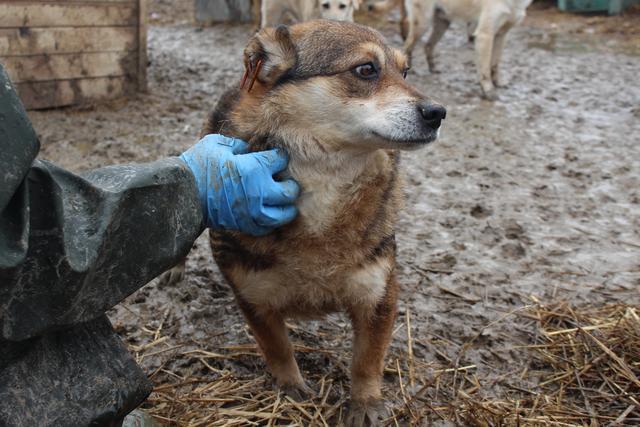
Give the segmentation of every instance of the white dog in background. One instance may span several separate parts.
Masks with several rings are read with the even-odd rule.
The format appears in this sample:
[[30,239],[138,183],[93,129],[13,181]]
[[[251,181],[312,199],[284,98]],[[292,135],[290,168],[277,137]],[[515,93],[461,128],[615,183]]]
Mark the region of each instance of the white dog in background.
[[497,97],[495,89],[499,84],[499,65],[507,32],[514,26],[522,21],[526,14],[526,9],[533,0],[404,0],[408,24],[408,32],[404,47],[406,52],[410,55],[415,45],[431,26],[431,32],[425,47],[425,52],[430,70],[435,71],[433,52],[436,45],[450,25],[451,21],[456,20],[469,24],[475,24],[475,39],[476,63],[483,95],[486,99],[493,99]]
[[353,13],[360,7],[360,0],[262,0],[261,9],[261,28],[276,26],[280,24],[290,24],[306,21],[317,18],[346,21],[353,22]]
[[320,0],[320,13],[322,18],[325,19],[345,21],[354,22],[353,16],[354,12],[358,10],[360,6],[360,0]]

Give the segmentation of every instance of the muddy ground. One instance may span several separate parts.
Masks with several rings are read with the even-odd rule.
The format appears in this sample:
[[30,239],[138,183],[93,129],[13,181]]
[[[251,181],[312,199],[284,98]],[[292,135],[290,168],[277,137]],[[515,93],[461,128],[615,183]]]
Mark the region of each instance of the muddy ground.
[[[533,5],[526,21],[509,34],[502,67],[506,87],[499,90],[498,102],[480,100],[471,47],[461,26],[453,26],[436,50],[441,74],[430,74],[419,49],[408,80],[449,108],[441,139],[430,147],[403,155],[407,202],[398,227],[400,298],[400,315],[392,347],[403,352],[407,344],[403,324],[408,310],[411,314],[415,357],[443,362],[456,358],[462,344],[482,332],[461,362],[476,365],[479,377],[498,378],[488,392],[498,395],[507,391],[503,379],[523,365],[528,355],[513,347],[528,341],[533,325],[516,315],[503,315],[535,301],[569,300],[574,304],[615,302],[640,303],[640,15],[637,10],[616,18],[562,14],[548,5]],[[200,28],[191,23],[186,1],[172,18],[169,2],[155,1],[149,34],[149,93],[104,105],[29,113],[43,142],[42,157],[76,171],[115,163],[143,162],[178,154],[194,143],[205,114],[225,88],[242,77],[241,53],[249,35],[250,25]],[[154,330],[167,339],[146,353],[161,352],[140,358],[142,365],[159,383],[176,373],[184,378],[203,369],[180,354],[195,347],[218,352],[222,346],[253,343],[230,293],[213,263],[206,241],[201,238],[190,255],[185,282],[171,289],[153,281],[115,308],[109,315],[125,341],[136,347],[154,340]],[[346,318],[336,314],[327,321],[301,322],[293,334],[293,340],[304,345],[350,351]],[[242,376],[262,373],[263,365],[258,357],[215,362]],[[303,371],[318,372],[333,364],[330,358],[312,353],[298,355]],[[395,26],[383,19],[378,23],[395,46],[402,43]]]

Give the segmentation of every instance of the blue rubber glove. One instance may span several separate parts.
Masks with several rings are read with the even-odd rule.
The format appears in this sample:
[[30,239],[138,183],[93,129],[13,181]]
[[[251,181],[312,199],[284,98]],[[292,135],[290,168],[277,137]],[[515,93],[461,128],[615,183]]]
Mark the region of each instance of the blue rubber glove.
[[275,228],[291,222],[297,214],[297,209],[293,204],[300,191],[297,183],[291,179],[279,182],[274,180],[273,175],[285,169],[288,163],[288,155],[282,150],[276,149],[260,152],[248,153],[248,144],[241,140],[218,135],[208,135],[180,156],[192,171],[195,178],[207,226],[213,228],[221,228],[240,231],[257,236],[268,234]]

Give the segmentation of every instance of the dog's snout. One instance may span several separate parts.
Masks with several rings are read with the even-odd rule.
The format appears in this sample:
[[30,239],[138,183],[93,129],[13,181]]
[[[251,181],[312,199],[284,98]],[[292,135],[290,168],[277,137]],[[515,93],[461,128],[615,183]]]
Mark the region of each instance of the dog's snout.
[[441,123],[446,117],[446,109],[441,105],[428,102],[423,102],[418,105],[419,111],[421,115],[426,122],[429,127],[436,129],[440,127]]

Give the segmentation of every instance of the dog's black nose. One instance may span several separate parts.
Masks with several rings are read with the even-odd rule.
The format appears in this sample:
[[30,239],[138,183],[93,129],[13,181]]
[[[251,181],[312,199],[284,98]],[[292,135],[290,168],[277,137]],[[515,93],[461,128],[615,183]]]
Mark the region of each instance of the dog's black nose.
[[370,4],[368,5],[368,9],[371,13],[374,9],[374,5]]
[[443,106],[424,101],[417,106],[421,115],[426,122],[429,127],[436,129],[440,127],[441,123],[446,117],[446,110]]

